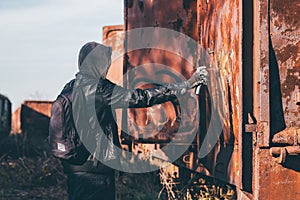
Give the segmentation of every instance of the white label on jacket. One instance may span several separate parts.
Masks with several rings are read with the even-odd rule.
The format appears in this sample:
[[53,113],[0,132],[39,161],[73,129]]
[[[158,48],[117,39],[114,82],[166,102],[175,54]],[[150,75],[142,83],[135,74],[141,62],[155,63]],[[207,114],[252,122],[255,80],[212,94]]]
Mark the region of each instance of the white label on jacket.
[[65,146],[65,145],[61,143],[57,143],[57,149],[63,152],[65,152],[66,151]]

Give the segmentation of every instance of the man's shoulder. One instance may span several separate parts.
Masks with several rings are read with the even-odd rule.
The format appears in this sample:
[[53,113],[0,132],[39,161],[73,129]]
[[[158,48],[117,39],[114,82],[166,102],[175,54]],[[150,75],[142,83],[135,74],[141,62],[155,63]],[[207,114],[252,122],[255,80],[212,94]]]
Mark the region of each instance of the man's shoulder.
[[73,79],[69,81],[65,86],[66,87],[73,87],[75,82],[75,79]]
[[66,83],[61,93],[65,93],[72,90],[75,82],[75,79],[70,80],[67,84]]
[[110,92],[114,90],[119,90],[123,88],[118,85],[114,83],[107,79],[100,79],[98,83],[97,90],[99,92]]

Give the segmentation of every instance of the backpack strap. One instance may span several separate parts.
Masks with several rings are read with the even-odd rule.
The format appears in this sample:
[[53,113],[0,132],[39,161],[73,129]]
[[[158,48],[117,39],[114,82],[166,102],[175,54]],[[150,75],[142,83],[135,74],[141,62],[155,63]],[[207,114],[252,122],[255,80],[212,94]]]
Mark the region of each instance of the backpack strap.
[[71,104],[70,100],[66,95],[62,94],[58,95],[61,96],[65,99],[66,99],[68,104],[70,105]]

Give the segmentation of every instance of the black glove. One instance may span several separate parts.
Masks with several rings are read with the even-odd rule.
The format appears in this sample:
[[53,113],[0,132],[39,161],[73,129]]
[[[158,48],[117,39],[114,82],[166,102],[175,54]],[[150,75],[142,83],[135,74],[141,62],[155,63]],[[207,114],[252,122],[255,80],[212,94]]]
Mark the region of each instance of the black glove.
[[201,66],[197,68],[196,72],[194,72],[192,76],[186,81],[185,82],[188,88],[191,88],[189,89],[199,86],[201,84],[207,84],[207,81],[208,73],[206,69],[206,66]]

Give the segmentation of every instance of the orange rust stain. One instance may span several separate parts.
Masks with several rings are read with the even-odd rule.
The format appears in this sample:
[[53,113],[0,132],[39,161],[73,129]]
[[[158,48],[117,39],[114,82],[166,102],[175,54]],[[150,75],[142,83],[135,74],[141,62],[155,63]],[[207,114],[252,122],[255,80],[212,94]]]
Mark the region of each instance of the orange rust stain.
[[300,40],[299,42],[300,34],[300,4],[298,0],[292,0],[288,2],[277,0],[270,0],[270,16],[271,38],[275,53],[278,64],[280,75],[280,80],[282,96],[282,102],[284,110],[284,115],[285,121],[288,126],[300,125],[297,115],[299,115],[299,109],[296,105],[296,101],[295,99],[300,89]]
[[299,79],[300,73],[300,68],[293,68],[291,69],[287,69],[287,75],[285,80],[282,84],[282,94],[284,98],[291,97],[291,92],[293,92],[296,88],[296,87],[300,88],[300,77]]
[[[205,49],[214,51],[213,59],[216,64],[220,63],[220,58],[226,60],[225,69],[221,68],[221,77],[217,81],[219,85],[226,94],[224,98],[228,101],[227,97],[228,93],[226,86],[226,82],[230,79],[229,83],[231,92],[231,105],[239,105],[238,99],[239,99],[235,91],[239,83],[239,55],[240,46],[239,27],[239,1],[209,1],[209,2],[202,0],[200,4],[200,45]],[[239,128],[239,107],[234,106],[232,116],[233,114],[233,127],[235,138],[238,138]],[[230,131],[224,131],[225,142],[228,142],[230,137]],[[230,126],[229,118],[225,118],[225,126]],[[230,127],[225,127],[224,130],[230,130]],[[225,106],[229,106],[229,102],[227,102]]]

